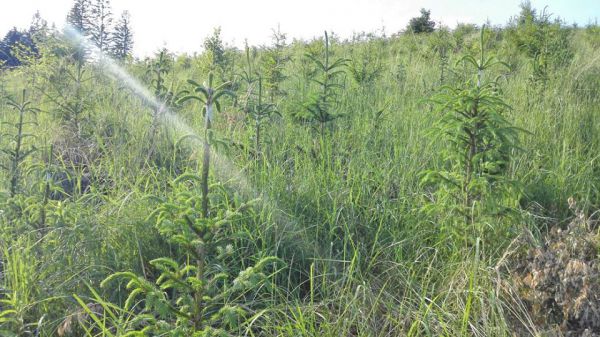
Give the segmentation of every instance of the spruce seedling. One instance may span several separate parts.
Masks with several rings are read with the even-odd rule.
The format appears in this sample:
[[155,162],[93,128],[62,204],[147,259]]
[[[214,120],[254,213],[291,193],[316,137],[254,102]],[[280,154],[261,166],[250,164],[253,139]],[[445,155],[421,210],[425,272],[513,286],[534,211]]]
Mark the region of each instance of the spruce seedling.
[[230,82],[223,83],[215,87],[213,73],[211,72],[208,77],[208,83],[199,84],[191,79],[187,82],[193,86],[193,93],[183,97],[178,101],[181,103],[193,99],[198,101],[203,104],[205,130],[204,135],[204,145],[202,173],[202,213],[204,217],[209,217],[208,200],[208,181],[210,161],[210,151],[211,129],[215,107],[218,112],[221,112],[220,98],[226,95],[235,97],[234,93],[226,88]]
[[450,33],[448,29],[443,27],[434,32],[430,37],[430,48],[433,53],[439,58],[440,72],[439,82],[442,86],[444,83],[446,78],[449,62],[449,58],[448,53],[453,46],[451,37]]
[[285,95],[287,93],[281,87],[282,82],[287,78],[284,72],[285,65],[291,58],[285,54],[286,42],[286,34],[281,32],[280,28],[278,25],[277,30],[273,29],[272,42],[273,40],[273,46],[267,49],[264,56],[263,62],[264,86],[269,97],[271,103],[275,103],[276,97]]
[[130,292],[124,304],[124,310],[132,310],[140,298],[144,299],[145,307],[139,315],[147,320],[147,324],[137,331],[146,335],[162,335],[168,333],[174,336],[215,336],[228,335],[226,331],[233,332],[238,331],[248,312],[245,302],[245,294],[268,286],[266,270],[283,263],[280,259],[270,256],[265,257],[235,275],[225,267],[234,253],[229,227],[233,222],[238,221],[250,210],[254,201],[236,206],[223,205],[216,216],[209,219],[200,214],[198,195],[186,187],[201,179],[195,175],[184,174],[174,181],[175,193],[159,203],[157,208],[147,219],[155,221],[159,233],[170,243],[178,247],[185,256],[181,262],[165,257],[155,259],[149,262],[161,275],[153,283],[139,275],[129,272],[118,272],[111,275],[102,282],[103,287],[114,279],[124,279],[128,281],[127,287]]
[[147,70],[147,74],[151,77],[151,87],[155,97],[159,100],[160,104],[154,107],[152,111],[152,120],[149,132],[150,144],[150,149],[147,158],[151,158],[156,150],[157,133],[159,132],[159,125],[167,109],[177,107],[178,99],[186,93],[184,91],[173,90],[173,85],[167,87],[165,78],[169,73],[171,69],[171,60],[167,50],[164,48],[158,52],[156,59],[150,63]]
[[273,114],[279,114],[275,108],[275,105],[271,103],[265,103],[263,95],[263,81],[262,76],[258,75],[258,89],[255,106],[254,104],[249,111],[250,114],[254,120],[255,128],[255,147],[257,156],[261,156],[261,129],[263,125],[268,119],[272,118]]
[[84,120],[84,112],[88,112],[87,120],[91,120],[91,100],[86,93],[84,86],[85,83],[93,79],[93,73],[88,74],[88,69],[85,68],[87,50],[81,46],[76,46],[68,61],[63,64],[61,64],[46,77],[46,83],[35,88],[56,105],[64,121],[72,125],[78,139],[82,134],[82,123]]
[[485,81],[484,77],[485,71],[495,66],[505,64],[492,57],[486,57],[484,49],[484,28],[482,28],[480,40],[480,54],[478,59],[470,55],[463,57],[460,61],[473,66],[477,70],[474,79],[466,82],[463,86],[454,88],[444,85],[432,100],[442,114],[435,127],[435,137],[442,136],[446,145],[442,152],[443,169],[426,171],[423,177],[423,183],[438,185],[435,205],[450,209],[450,214],[458,215],[468,224],[476,223],[478,215],[498,215],[507,210],[502,204],[502,197],[508,197],[512,185],[503,172],[510,158],[511,151],[518,147],[518,136],[520,129],[515,127],[503,116],[503,112],[510,108],[504,101],[493,81]]
[[26,99],[26,91],[24,88],[20,101],[9,99],[7,104],[18,112],[18,121],[12,124],[6,122],[4,123],[13,128],[14,132],[5,134],[15,146],[8,148],[1,149],[9,157],[10,167],[2,167],[9,171],[10,179],[10,193],[11,197],[16,195],[20,184],[21,166],[24,160],[37,149],[33,146],[25,148],[24,140],[31,137],[36,137],[32,134],[26,133],[23,127],[28,124],[35,124],[35,122],[25,122],[25,115],[31,113],[36,114],[39,110],[39,109],[32,107],[32,102]]
[[380,57],[377,53],[377,47],[373,41],[367,41],[362,48],[358,44],[357,49],[349,63],[348,67],[348,71],[355,84],[361,88],[365,89],[375,82],[379,78],[383,71],[383,65]]
[[348,60],[343,58],[331,60],[331,48],[327,32],[325,32],[325,47],[324,56],[322,60],[316,56],[308,53],[305,55],[316,67],[319,74],[311,80],[319,85],[320,89],[318,93],[306,107],[309,114],[308,118],[310,121],[317,122],[322,141],[325,136],[325,128],[327,124],[340,117],[342,115],[334,113],[333,106],[336,102],[337,96],[337,90],[343,87],[338,82],[339,77],[344,74],[343,68],[347,66]]
[[254,84],[257,80],[257,75],[254,69],[254,59],[251,55],[250,48],[246,40],[245,49],[245,54],[246,62],[245,69],[241,73],[240,77],[247,87],[247,91],[243,100],[243,110],[245,114],[249,114],[249,110],[251,107],[251,98],[254,88]]

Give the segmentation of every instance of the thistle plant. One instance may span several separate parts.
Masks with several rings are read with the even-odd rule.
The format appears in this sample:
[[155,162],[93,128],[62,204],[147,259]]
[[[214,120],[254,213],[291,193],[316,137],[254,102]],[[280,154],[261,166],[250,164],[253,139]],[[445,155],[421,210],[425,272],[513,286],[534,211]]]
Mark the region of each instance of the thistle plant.
[[[164,257],[153,260],[149,263],[161,274],[154,282],[131,272],[119,272],[111,275],[102,282],[103,288],[114,279],[128,279],[127,288],[130,292],[124,304],[124,309],[128,311],[135,310],[139,312],[137,321],[144,320],[142,327],[129,331],[144,335],[150,334],[174,336],[227,336],[239,330],[248,312],[246,295],[255,294],[261,288],[269,288],[270,284],[266,280],[270,277],[265,273],[271,266],[275,266],[281,261],[274,257],[266,257],[259,260],[255,265],[242,270],[235,276],[227,266],[236,261],[232,257],[233,253],[231,225],[242,218],[252,206],[253,202],[231,206],[228,202],[224,202],[218,213],[212,218],[206,218],[198,206],[200,202],[198,194],[194,192],[194,183],[201,178],[187,174],[179,177],[174,181],[175,192],[165,199],[160,199],[158,206],[147,219],[154,222],[160,234],[172,244],[179,248],[184,257],[179,261]],[[139,308],[141,299],[144,307]]]
[[9,160],[9,167],[3,166],[1,167],[9,172],[10,180],[10,194],[12,198],[18,193],[20,184],[21,174],[21,167],[24,160],[32,154],[37,149],[33,146],[26,148],[24,141],[28,138],[34,137],[35,135],[25,132],[24,127],[28,124],[35,124],[35,122],[29,122],[25,120],[27,114],[33,114],[38,113],[39,109],[32,107],[32,102],[26,99],[26,90],[23,89],[21,99],[17,101],[9,98],[7,104],[18,112],[18,119],[16,123],[3,122],[14,130],[3,135],[10,139],[12,147],[5,148],[0,150],[7,155]]
[[179,104],[189,100],[196,100],[203,104],[204,122],[205,128],[204,132],[203,145],[202,185],[202,213],[204,217],[209,217],[208,192],[208,181],[210,162],[210,145],[212,136],[211,129],[215,107],[220,113],[221,107],[219,100],[224,96],[236,97],[234,93],[227,89],[229,82],[223,83],[215,87],[214,78],[212,71],[208,77],[208,83],[199,84],[191,79],[187,82],[193,86],[192,93],[185,96],[178,100]]
[[510,154],[518,145],[519,128],[514,127],[502,114],[510,108],[504,101],[494,82],[485,80],[484,73],[494,66],[505,65],[492,57],[487,57],[484,50],[484,28],[482,28],[480,39],[480,53],[478,59],[470,55],[464,57],[459,61],[473,66],[476,71],[475,77],[459,87],[443,86],[432,100],[442,114],[434,129],[435,137],[441,136],[446,145],[442,151],[443,166],[438,170],[429,170],[423,173],[422,183],[437,185],[434,201],[428,208],[444,208],[444,212],[437,214],[449,214],[463,220],[467,225],[474,224],[483,215],[499,215],[507,210],[506,200],[512,197],[513,185],[504,172],[510,159]]

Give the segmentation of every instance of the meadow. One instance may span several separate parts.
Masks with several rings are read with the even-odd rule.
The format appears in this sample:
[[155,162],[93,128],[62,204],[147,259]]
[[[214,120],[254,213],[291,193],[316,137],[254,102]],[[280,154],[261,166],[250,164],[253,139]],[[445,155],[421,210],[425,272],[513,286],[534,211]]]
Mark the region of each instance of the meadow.
[[343,40],[328,31],[310,41],[292,40],[276,29],[270,46],[247,46],[244,51],[224,44],[217,30],[207,38],[203,53],[179,56],[162,49],[152,58],[113,60],[73,33],[50,31],[39,40],[37,55],[21,54],[23,65],[0,69],[0,336],[600,336],[600,315],[597,212],[600,207],[600,27],[571,27],[540,14],[522,12],[503,28],[463,24],[454,29],[438,28],[429,33],[361,34]]

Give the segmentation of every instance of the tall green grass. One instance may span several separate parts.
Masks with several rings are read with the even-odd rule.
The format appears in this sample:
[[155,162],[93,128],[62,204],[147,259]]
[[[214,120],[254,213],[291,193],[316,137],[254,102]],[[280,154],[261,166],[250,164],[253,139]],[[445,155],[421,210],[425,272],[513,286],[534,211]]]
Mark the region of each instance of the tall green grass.
[[[418,184],[421,171],[442,168],[439,139],[427,135],[438,116],[426,101],[443,81],[451,85],[465,81],[465,70],[455,62],[477,46],[477,33],[470,34],[440,57],[431,52],[433,36],[407,34],[352,43],[331,39],[330,53],[333,59],[371,57],[381,61],[381,70],[368,81],[355,81],[347,71],[333,108],[345,116],[335,120],[326,139],[327,151],[317,145],[310,124],[293,117],[319,88],[309,77],[312,68],[303,55],[322,50],[324,41],[294,42],[281,50],[287,60],[273,102],[282,116],[273,116],[261,133],[263,154],[258,162],[251,152],[255,148],[253,123],[225,96],[221,103],[224,113],[216,115],[211,129],[229,146],[217,148],[217,156],[231,160],[232,172],[213,170],[209,180],[232,198],[260,197],[262,201],[243,220],[232,224],[234,253],[244,268],[265,256],[278,256],[288,267],[272,278],[272,290],[255,301],[242,331],[247,336],[489,336],[536,335],[540,333],[528,316],[527,310],[497,264],[513,238],[524,229],[539,233],[567,216],[567,198],[574,196],[587,211],[600,208],[600,167],[598,155],[600,129],[598,87],[600,64],[596,46],[586,30],[573,30],[571,43],[574,56],[567,65],[553,68],[545,87],[530,84],[533,68],[528,57],[511,46],[502,32],[495,32],[488,48],[500,57],[510,56],[511,71],[499,81],[510,110],[505,117],[513,124],[530,132],[519,135],[523,149],[514,153],[507,175],[523,185],[519,221],[511,224],[509,237],[478,240],[478,245],[465,245],[439,233],[446,214],[426,218],[420,210],[431,191]],[[11,199],[7,190],[2,191],[0,214],[2,329],[18,335],[40,326],[43,336],[53,335],[63,319],[88,302],[123,304],[127,296],[119,286],[102,290],[100,280],[117,271],[130,271],[151,279],[157,275],[148,262],[158,257],[182,258],[146,219],[154,206],[149,196],[164,196],[173,191],[172,179],[185,172],[201,172],[201,149],[174,128],[163,134],[164,146],[155,147],[170,164],[146,165],[153,111],[128,93],[128,89],[87,64],[92,81],[82,82],[79,95],[90,99],[89,121],[81,123],[81,135],[72,136],[55,103],[42,94],[31,97],[33,105],[42,111],[35,116],[38,127],[27,129],[37,137],[27,143],[42,149],[27,159],[21,194]],[[86,171],[92,178],[92,188],[43,203],[47,219],[38,227],[34,210],[42,199],[40,163],[47,163],[51,143],[57,155],[52,164],[76,177]],[[42,73],[62,60],[47,57],[30,66],[1,73],[0,93],[15,97],[33,78],[46,84]],[[175,59],[165,82],[183,83],[186,79],[207,77],[207,55]],[[177,115],[200,134],[204,122],[197,106],[174,108]],[[80,148],[89,143],[86,166],[69,163],[66,155]],[[142,61],[126,65],[129,72],[152,87]],[[0,120],[14,123],[18,116],[0,99]],[[237,71],[242,72],[244,53],[232,51]],[[9,175],[1,172],[2,189],[8,189]],[[10,141],[3,137],[0,146],[10,146]]]

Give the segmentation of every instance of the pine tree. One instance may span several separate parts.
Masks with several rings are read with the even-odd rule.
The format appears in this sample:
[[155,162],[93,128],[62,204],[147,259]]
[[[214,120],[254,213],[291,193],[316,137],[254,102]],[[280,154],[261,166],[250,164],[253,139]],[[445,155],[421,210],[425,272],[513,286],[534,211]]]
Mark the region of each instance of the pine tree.
[[124,59],[131,55],[132,50],[133,46],[133,35],[130,26],[130,15],[128,11],[124,11],[116,25],[113,35],[112,42],[113,42],[112,49],[112,53],[116,58],[120,59]]
[[89,35],[90,25],[90,21],[91,7],[90,0],[75,0],[72,8],[67,16],[67,22],[75,29],[81,33],[85,35]]
[[109,49],[110,45],[112,18],[112,13],[110,4],[110,0],[95,0],[91,7],[90,37],[94,44],[99,48],[101,52],[105,52]]

